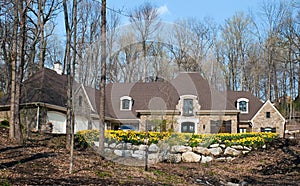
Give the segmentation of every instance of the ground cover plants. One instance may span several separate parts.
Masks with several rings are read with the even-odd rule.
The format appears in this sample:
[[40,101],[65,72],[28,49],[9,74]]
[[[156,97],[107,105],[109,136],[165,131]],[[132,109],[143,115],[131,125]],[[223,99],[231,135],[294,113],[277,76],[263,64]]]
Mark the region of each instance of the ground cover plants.
[[[207,147],[211,144],[217,143],[221,144],[225,144],[226,146],[239,145],[251,147],[261,147],[267,143],[278,137],[277,133],[256,132],[246,133],[236,133],[202,134],[181,133],[159,132],[140,132],[134,131],[112,130],[106,130],[105,133],[105,142],[110,143],[116,143],[121,142],[130,143],[135,145],[146,144],[156,144],[160,141],[163,141],[172,145],[184,145],[192,147],[199,146]],[[87,145],[92,143],[94,141],[98,141],[99,134],[98,130],[85,130],[77,132],[77,136],[79,143]]]

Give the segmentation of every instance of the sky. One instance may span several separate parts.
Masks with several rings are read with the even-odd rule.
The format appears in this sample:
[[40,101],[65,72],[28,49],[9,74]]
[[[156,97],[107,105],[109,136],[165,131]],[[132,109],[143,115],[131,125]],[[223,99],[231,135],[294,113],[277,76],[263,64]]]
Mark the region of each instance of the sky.
[[[150,0],[152,1],[147,0],[158,7],[161,17],[162,21],[173,22],[179,19],[190,18],[195,18],[201,20],[205,17],[210,17],[214,19],[218,24],[224,23],[225,19],[231,18],[236,12],[245,11],[243,12],[247,13],[251,10],[254,14],[259,10],[263,0]],[[107,0],[107,7],[128,12],[132,10],[145,2],[145,0]],[[125,18],[122,20],[126,20],[127,18],[123,16]]]

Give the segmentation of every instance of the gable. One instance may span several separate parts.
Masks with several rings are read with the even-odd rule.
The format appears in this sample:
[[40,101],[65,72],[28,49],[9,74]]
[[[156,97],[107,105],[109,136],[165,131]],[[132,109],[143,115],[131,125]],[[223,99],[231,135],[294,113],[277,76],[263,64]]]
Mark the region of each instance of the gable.
[[91,102],[90,98],[87,93],[86,90],[86,89],[81,83],[78,88],[74,91],[73,96],[73,104],[75,112],[79,113],[90,112],[90,111],[95,112],[95,109],[92,103]]
[[252,125],[252,130],[255,132],[260,132],[265,128],[272,128],[276,130],[276,132],[281,136],[279,137],[283,137],[284,131],[285,119],[274,106],[268,99],[255,115],[251,121]]
[[[285,122],[285,119],[274,105],[268,100],[267,100],[258,111],[254,116],[251,121],[255,121],[258,120],[259,117],[261,121],[262,120],[262,118],[266,118],[266,112],[270,112],[271,116],[271,119],[275,117],[277,119],[282,120],[280,121]],[[267,120],[263,119],[263,120],[265,121],[269,121],[266,119]]]

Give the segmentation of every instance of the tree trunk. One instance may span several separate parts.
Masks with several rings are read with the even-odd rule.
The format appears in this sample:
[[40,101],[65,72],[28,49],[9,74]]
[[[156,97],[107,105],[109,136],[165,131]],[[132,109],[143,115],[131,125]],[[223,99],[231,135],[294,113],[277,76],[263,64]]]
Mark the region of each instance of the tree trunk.
[[[20,40],[19,54],[20,54],[20,63],[18,67],[18,74],[16,84],[16,98],[15,96],[16,102],[16,107],[15,111],[17,111],[16,115],[15,128],[15,133],[18,144],[22,144],[23,142],[23,138],[20,120],[19,110],[19,106],[21,97],[21,85],[23,78],[23,74],[25,62],[25,52],[26,32],[26,15],[27,7],[24,8],[23,1],[20,1],[19,13],[20,17],[20,34],[21,36],[19,40]],[[30,130],[30,128],[27,128],[27,130]]]
[[12,45],[11,64],[11,88],[10,107],[10,124],[9,137],[14,140],[15,140],[16,136],[15,131],[16,113],[19,111],[16,111],[16,77],[17,71],[16,73],[17,61],[17,44],[18,38],[17,40],[18,28],[18,8],[19,4],[18,0],[15,0],[14,9],[14,16],[13,33],[12,38],[13,42]]
[[105,96],[106,76],[106,0],[102,0],[101,15],[101,72],[100,91],[100,96],[99,115],[99,146],[98,151],[100,154],[102,156],[104,152],[104,137],[105,117]]
[[40,31],[40,45],[39,50],[40,48],[39,59],[39,67],[41,70],[44,66],[44,60],[45,50],[44,46],[45,48],[44,33],[44,28],[43,11],[43,4],[42,0],[38,0],[38,23]]
[[[74,32],[73,33],[73,52],[72,69],[72,76],[71,83],[73,86],[73,79],[75,76],[75,65],[76,59],[77,37],[77,0],[73,0],[73,12],[72,23],[74,27],[73,28]],[[75,122],[74,109],[72,109],[71,115],[72,113],[71,131],[71,142],[70,159],[70,164],[69,173],[72,173],[73,171],[74,152],[74,132]]]
[[66,64],[67,70],[67,112],[66,131],[66,147],[69,151],[70,150],[71,142],[71,137],[72,111],[72,86],[71,67],[70,50],[71,46],[71,33],[68,18],[68,13],[67,4],[66,0],[63,0],[64,17],[66,34],[67,38],[66,45],[64,61],[64,64]]

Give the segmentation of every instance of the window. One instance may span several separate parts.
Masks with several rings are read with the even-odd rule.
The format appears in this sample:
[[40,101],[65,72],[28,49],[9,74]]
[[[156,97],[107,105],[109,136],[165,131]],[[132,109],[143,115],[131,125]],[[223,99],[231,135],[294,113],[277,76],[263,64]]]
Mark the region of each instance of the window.
[[195,131],[195,123],[191,122],[183,122],[181,125],[181,132],[184,133],[194,133]]
[[262,127],[261,130],[261,132],[269,132],[276,133],[276,128],[267,127],[265,128]]
[[193,99],[184,99],[183,106],[183,115],[186,116],[192,116],[193,114]]
[[128,99],[123,99],[122,102],[122,109],[125,110],[129,110],[130,102],[130,100]]
[[79,106],[82,106],[82,96],[79,96],[79,103],[78,101]]
[[210,127],[211,133],[231,133],[231,120],[224,121],[220,120],[215,120],[217,121],[211,120],[210,123]]
[[128,96],[124,96],[120,98],[121,103],[120,106],[120,110],[131,110],[132,106],[132,98]]
[[246,101],[242,101],[240,102],[239,103],[239,110],[242,112],[247,112],[247,102]]
[[270,118],[271,116],[270,117],[270,112],[266,112],[266,118]]
[[237,107],[241,113],[248,113],[248,104],[249,100],[245,98],[241,98],[237,100]]
[[247,132],[246,128],[240,128],[239,131],[241,133],[246,133]]

